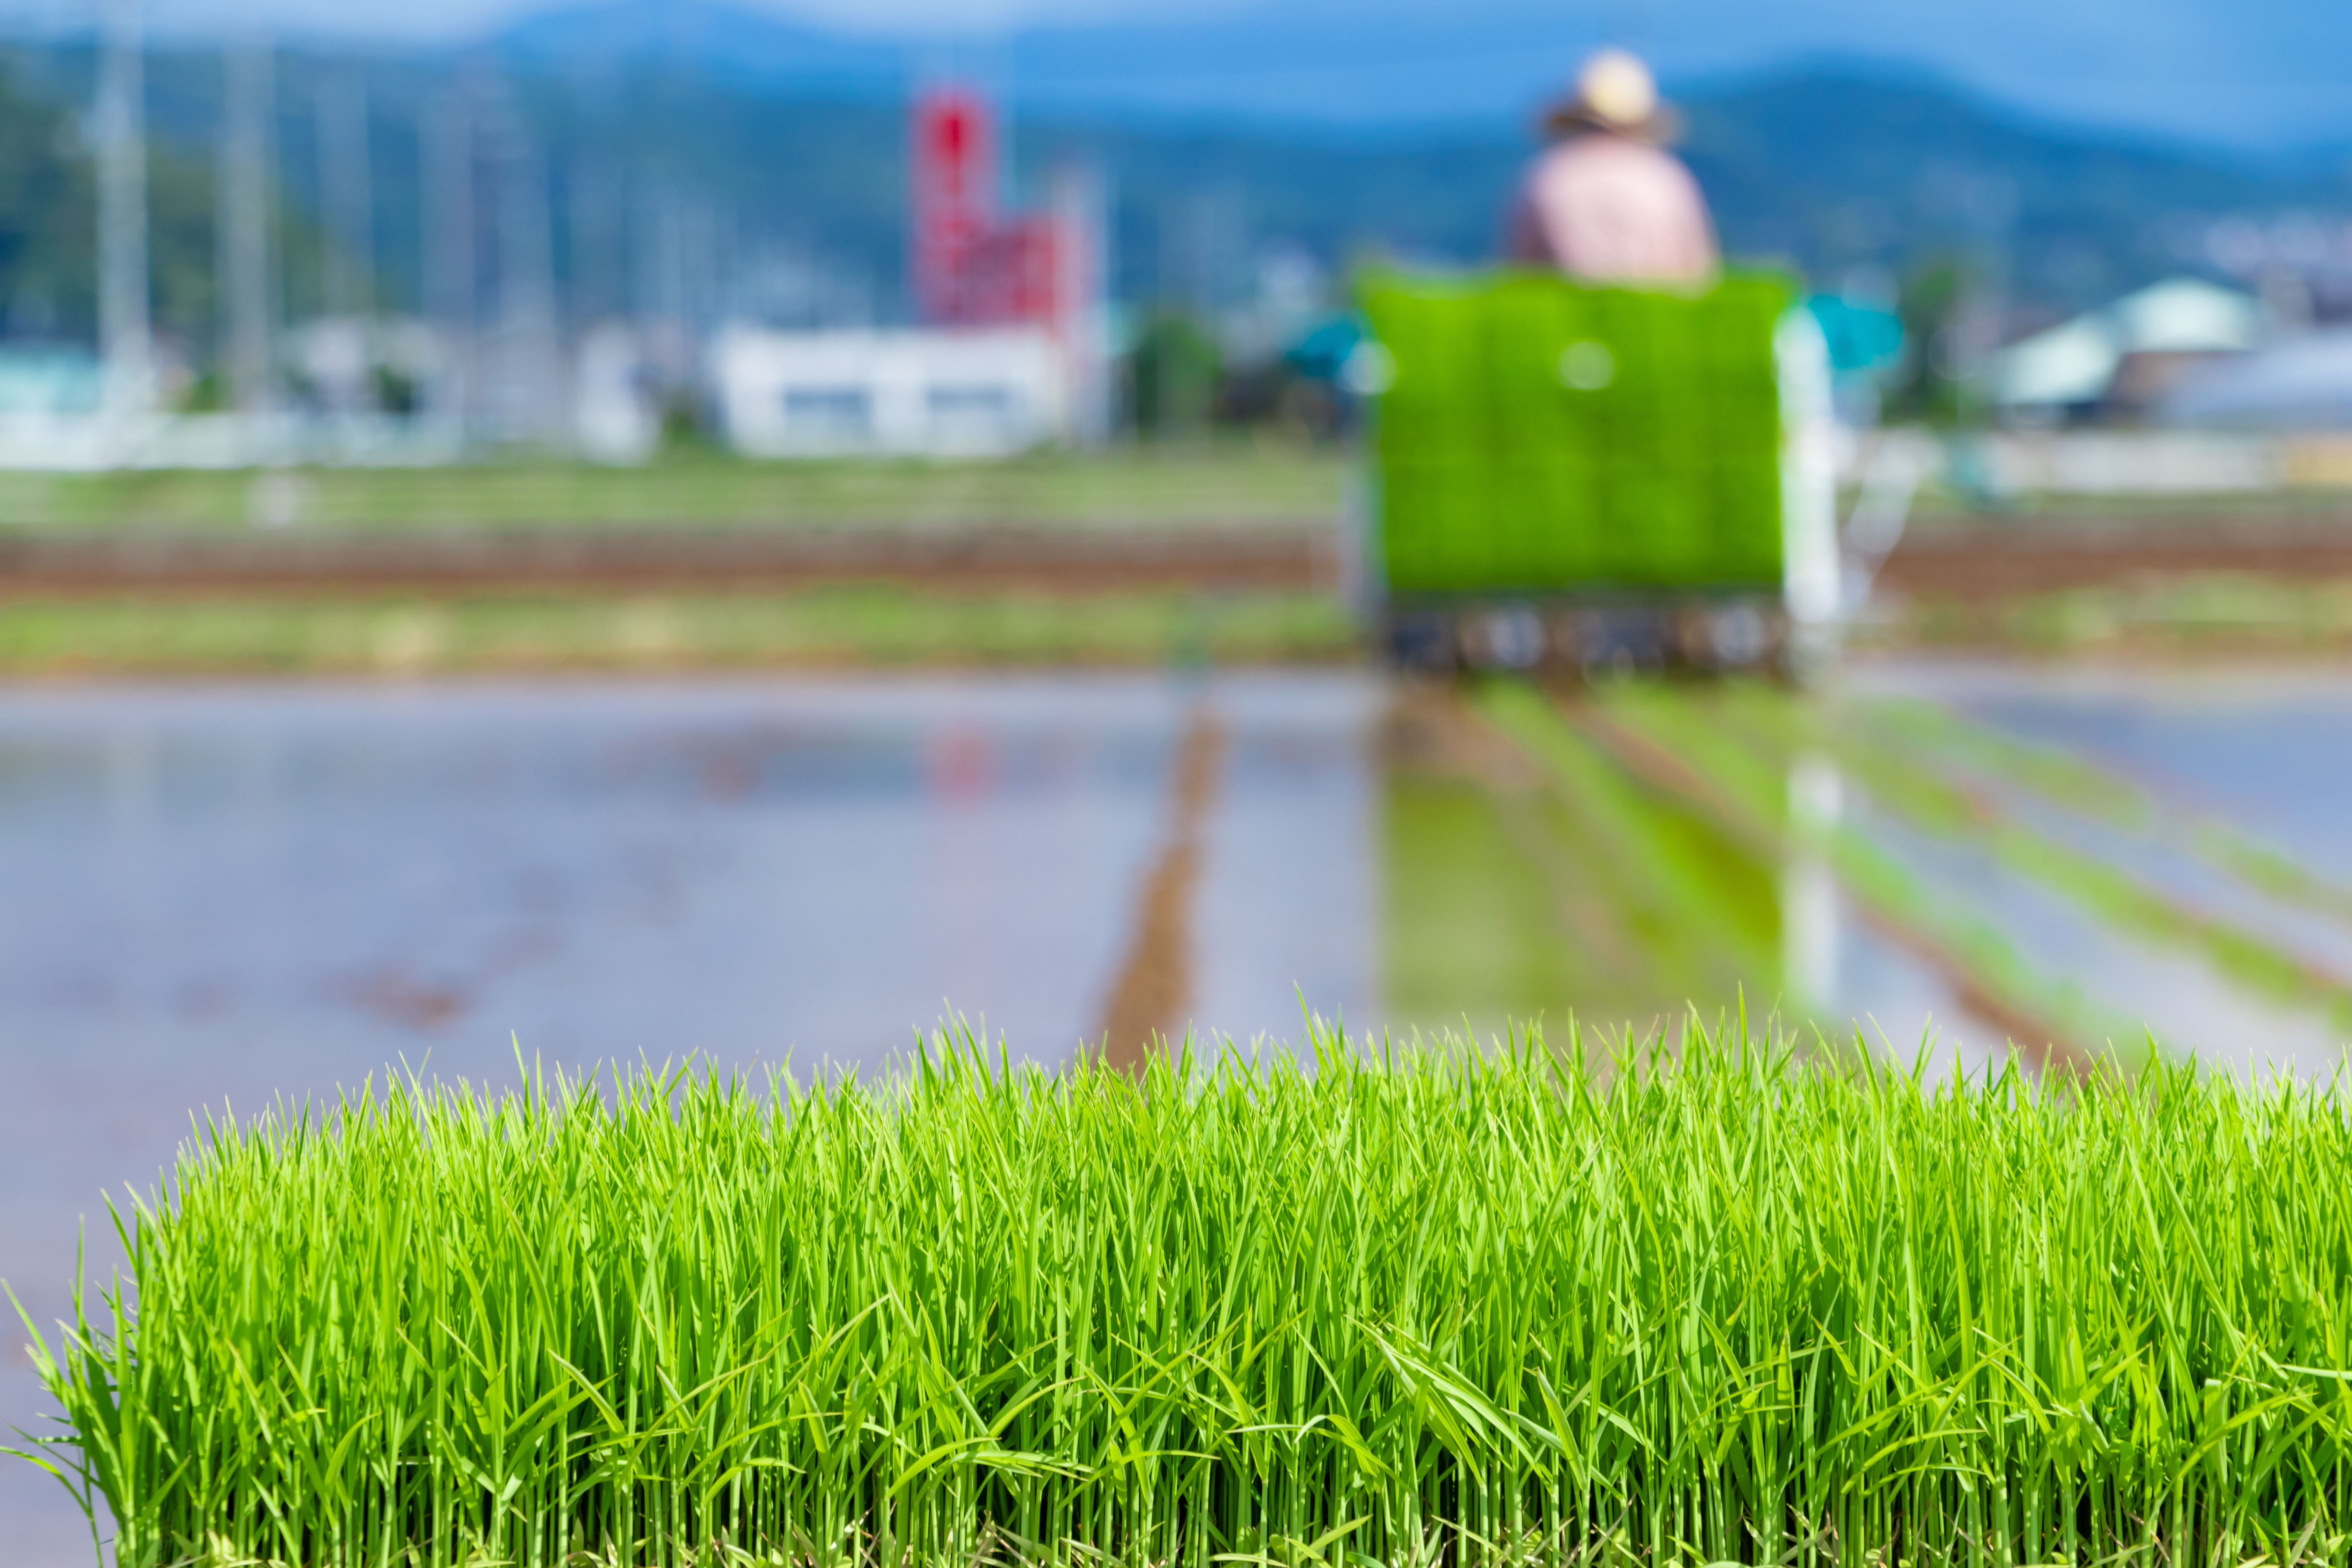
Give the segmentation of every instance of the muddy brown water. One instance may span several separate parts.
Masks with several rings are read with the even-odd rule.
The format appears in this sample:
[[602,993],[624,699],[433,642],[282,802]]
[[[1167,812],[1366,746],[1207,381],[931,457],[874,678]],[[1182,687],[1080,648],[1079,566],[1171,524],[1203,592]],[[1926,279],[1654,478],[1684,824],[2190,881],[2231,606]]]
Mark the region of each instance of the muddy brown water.
[[[197,1113],[331,1096],[395,1063],[495,1086],[513,1081],[516,1050],[571,1068],[697,1057],[720,1068],[885,1071],[952,1008],[1031,1058],[1059,1064],[1089,1040],[1129,1053],[1154,1029],[1190,1025],[1286,1049],[1307,1009],[1360,1028],[1494,1027],[1511,1016],[1634,1021],[1685,994],[1766,1005],[1799,980],[1900,1050],[1937,1019],[1950,1050],[1979,1058],[2000,1042],[1933,969],[1860,918],[1806,865],[1771,862],[1660,805],[1659,831],[1685,847],[1727,911],[1723,949],[1694,942],[1627,877],[1625,849],[1563,812],[1527,760],[1444,698],[1392,693],[1367,674],[1325,673],[1176,678],[1063,676],[541,685],[174,687],[0,690],[0,1271],[44,1322],[66,1309],[77,1233],[104,1191],[152,1183]],[[2352,823],[2334,802],[2352,762],[2352,681],[2315,677],[2078,678],[1974,667],[1879,667],[1854,678],[1869,691],[1925,693],[2010,732],[2078,751],[2198,811],[2261,831],[2352,886]],[[2219,977],[2106,932],[1965,846],[1926,841],[1889,821],[1885,839],[1954,900],[1971,901],[2090,984],[2164,1015],[2209,1054],[2325,1067],[2329,1026],[2234,994]],[[89,1541],[54,1482],[0,1461],[0,1538],[13,1564],[87,1563]],[[13,1331],[0,1370],[0,1426],[36,1426],[41,1404]],[[2298,916],[2276,927],[2282,942],[2352,944]]]

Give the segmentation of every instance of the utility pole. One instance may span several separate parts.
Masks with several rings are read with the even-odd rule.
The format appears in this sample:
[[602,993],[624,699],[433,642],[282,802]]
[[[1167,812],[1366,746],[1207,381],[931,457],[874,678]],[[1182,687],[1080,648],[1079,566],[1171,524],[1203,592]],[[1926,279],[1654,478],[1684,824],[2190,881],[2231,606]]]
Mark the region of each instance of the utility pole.
[[319,87],[316,112],[322,203],[331,231],[326,268],[326,304],[331,317],[357,317],[373,313],[373,219],[371,178],[369,104],[365,79],[356,68],[346,68],[327,77]]
[[637,316],[644,321],[666,399],[691,379],[693,331],[688,322],[688,299],[687,226],[681,196],[668,181],[646,171],[638,180],[642,268],[635,303]]
[[228,379],[236,410],[248,416],[268,413],[273,402],[271,339],[276,322],[272,206],[276,177],[275,94],[272,50],[267,40],[255,39],[233,47],[226,57],[226,114],[224,131],[221,221],[221,257],[226,310]]
[[1109,260],[1105,216],[1108,207],[1105,183],[1097,168],[1072,163],[1056,171],[1051,184],[1050,210],[1055,237],[1053,329],[1063,364],[1069,437],[1082,447],[1098,447],[1109,438],[1111,421],[1110,389],[1106,345]]
[[579,163],[571,166],[568,209],[570,272],[569,317],[573,331],[581,331],[628,315],[628,275],[626,192],[611,166]]
[[435,397],[441,416],[463,429],[471,414],[471,374],[477,322],[478,263],[475,224],[475,149],[470,97],[462,82],[428,100],[419,126],[421,161],[427,190],[425,295],[428,312],[439,335],[443,366]]
[[649,187],[649,199],[653,206],[653,229],[656,249],[655,307],[656,314],[674,330],[682,331],[688,313],[688,250],[683,199],[673,186],[657,181]]
[[117,423],[131,420],[152,410],[156,391],[152,329],[143,117],[143,19],[140,0],[106,0],[96,121],[100,171],[100,308],[106,415]]
[[504,420],[511,429],[541,439],[552,435],[563,406],[562,353],[554,289],[550,180],[544,158],[509,104],[501,115],[498,171],[498,268],[499,334],[506,362],[500,375],[513,402]]

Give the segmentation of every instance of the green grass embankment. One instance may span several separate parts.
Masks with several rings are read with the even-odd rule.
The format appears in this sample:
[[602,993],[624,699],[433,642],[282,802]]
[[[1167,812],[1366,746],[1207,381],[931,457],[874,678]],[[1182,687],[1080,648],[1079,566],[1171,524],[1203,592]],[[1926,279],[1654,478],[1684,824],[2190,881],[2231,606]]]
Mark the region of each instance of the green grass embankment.
[[423,468],[129,471],[91,475],[0,474],[0,521],[16,529],[246,529],[263,520],[292,527],[388,531],[477,527],[688,527],[815,524],[1110,526],[1334,519],[1339,513],[1346,458],[1335,450],[1220,442],[983,461],[858,460],[757,462],[715,454],[674,455],[635,468],[530,458]]
[[1351,658],[1360,637],[1346,608],[1328,595],[1268,591],[1211,595],[1176,591],[1118,591],[1088,595],[968,593],[878,585],[836,585],[793,592],[646,595],[478,594],[427,598],[401,595],[302,599],[282,596],[55,598],[0,604],[0,677],[478,674],[789,668],[1321,662]]
[[1863,650],[1995,651],[2032,657],[2123,656],[2164,660],[2226,656],[2340,658],[2352,645],[2352,583],[2339,575],[2303,578],[2244,572],[2212,571],[1981,599],[1927,595],[1893,606],[1884,621],[1863,626],[1854,640]]
[[1076,1563],[1387,1565],[1519,1562],[1968,1564],[2341,1561],[2352,1475],[2352,1112],[2338,1087],[2149,1071],[2042,1082],[2017,1068],[1944,1081],[1691,1033],[1679,1059],[1622,1058],[1591,1071],[1572,1037],[1494,1054],[1368,1058],[1323,1037],[1315,1063],[1052,1075],[950,1049],[896,1084],[808,1089],[637,1076],[602,1094],[543,1080],[509,1099],[400,1084],[315,1116],[213,1128],[127,1224],[134,1312],[110,1333],[98,1307],[37,1359],[71,1426],[45,1458],[89,1487],[126,1563],[972,1563],[1007,1555]]

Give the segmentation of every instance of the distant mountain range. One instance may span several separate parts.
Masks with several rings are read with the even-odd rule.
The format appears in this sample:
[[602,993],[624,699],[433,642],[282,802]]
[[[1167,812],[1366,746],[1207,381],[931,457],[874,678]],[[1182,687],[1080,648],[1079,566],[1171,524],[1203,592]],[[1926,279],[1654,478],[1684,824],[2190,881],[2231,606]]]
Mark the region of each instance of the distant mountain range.
[[[1246,288],[1254,258],[1292,249],[1337,268],[1370,253],[1465,263],[1491,255],[1512,184],[1529,151],[1530,95],[1477,116],[1386,122],[1175,109],[1164,89],[1189,71],[1276,72],[1304,46],[1294,29],[1328,28],[1330,0],[1300,0],[1295,25],[1261,24],[1259,58],[1208,62],[1194,54],[1216,31],[1164,25],[1031,29],[998,46],[930,49],[803,27],[715,0],[603,0],[530,19],[467,50],[286,50],[279,68],[283,168],[296,206],[315,208],[319,180],[310,111],[319,93],[365,82],[373,109],[379,279],[390,301],[412,304],[421,293],[419,120],[454,80],[494,85],[500,113],[545,155],[559,270],[582,297],[675,286],[697,266],[781,244],[839,287],[803,298],[861,298],[889,314],[903,278],[904,102],[910,80],[958,69],[998,88],[1011,108],[1015,184],[1032,191],[1056,161],[1081,157],[1101,168],[1115,196],[1117,278],[1123,295],[1227,298]],[[2352,157],[2201,151],[2033,121],[1934,78],[1846,61],[1686,88],[1685,144],[1734,254],[1791,264],[1825,281],[1867,268],[1897,276],[1955,255],[2002,270],[2011,295],[2049,315],[2089,304],[2168,271],[2207,268],[2206,235],[2226,218],[2265,225],[2288,215],[2333,233],[2352,211]],[[202,50],[162,49],[150,64],[152,125],[184,153],[203,152],[219,115],[218,58]],[[19,86],[58,107],[86,101],[91,72],[87,45],[20,45],[8,61]],[[0,186],[0,237],[64,221],[57,213],[13,213]],[[1142,83],[1131,101],[1109,92],[1122,68]],[[288,296],[300,309],[310,286],[289,275]],[[1330,34],[1326,52],[1345,64],[1347,37]],[[669,239],[640,231],[658,209]],[[0,295],[13,288],[0,240]],[[200,213],[193,188],[174,199]]]
[[[1456,119],[1337,120],[1310,113],[1175,112],[1171,84],[1217,75],[1247,84],[1315,49],[1336,69],[1365,58],[1353,41],[1372,37],[1392,52],[1427,32],[1432,71],[1454,69],[1430,8],[1360,0],[1355,26],[1335,27],[1328,0],[1246,12],[1248,52],[1234,53],[1240,22],[1031,27],[988,47],[943,48],[926,59],[902,45],[812,30],[715,0],[600,0],[518,24],[490,46],[516,76],[576,84],[566,97],[596,104],[573,123],[579,145],[601,159],[659,163],[885,278],[895,278],[902,156],[898,112],[910,79],[939,67],[964,69],[1002,90],[1013,110],[1017,164],[1032,174],[1066,156],[1099,161],[1118,192],[1120,273],[1129,293],[1200,286],[1203,243],[1292,244],[1333,263],[1373,251],[1466,262],[1491,253],[1512,184],[1530,152],[1531,95]],[[1706,188],[1731,250],[1833,279],[1864,267],[1899,274],[1934,257],[1961,255],[2002,270],[2014,295],[2053,312],[2089,303],[2168,271],[2205,268],[2204,233],[2221,218],[2352,211],[2352,158],[2310,152],[2273,155],[2183,147],[2029,120],[1934,77],[1846,60],[1686,89],[1685,152]],[[1124,75],[1136,88],[1129,100],[1105,100]]]
[[[1971,0],[1967,5],[1890,5],[1882,0],[1605,0],[1577,5],[1532,0],[1197,0],[1184,7],[1112,0],[1074,5],[1017,0],[959,6],[925,0],[753,0],[757,12],[704,0],[555,0],[556,7],[509,29],[499,41],[551,58],[603,48],[799,86],[885,75],[946,58],[996,72],[1033,106],[1381,127],[1519,120],[1597,43],[1639,47],[1677,85],[1785,72],[1804,60],[1832,57],[1867,62],[1870,71],[1933,69],[1979,95],[2041,120],[2138,137],[2273,151],[2352,137],[2339,61],[2352,55],[2352,10],[2336,0],[2136,0],[2128,6],[2092,0]],[[960,40],[914,16],[1031,16]],[[782,20],[783,12],[835,17],[829,30]]]
[[726,84],[803,92],[830,89],[866,93],[897,89],[907,79],[912,61],[904,43],[824,32],[721,0],[593,0],[589,4],[550,10],[515,24],[489,37],[485,47],[516,68],[549,74],[594,78],[658,72]]

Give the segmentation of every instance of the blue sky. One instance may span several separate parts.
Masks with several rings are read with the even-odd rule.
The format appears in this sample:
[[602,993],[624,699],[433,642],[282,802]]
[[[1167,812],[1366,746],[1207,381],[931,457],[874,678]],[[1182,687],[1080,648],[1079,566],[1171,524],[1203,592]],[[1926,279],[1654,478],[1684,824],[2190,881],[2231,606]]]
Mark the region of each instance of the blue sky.
[[[1652,53],[1670,79],[1716,78],[1826,54],[1898,62],[1944,75],[2042,117],[2084,121],[2153,136],[2267,147],[2316,142],[2352,143],[2352,0],[743,0],[747,5],[822,29],[905,40],[1107,34],[1096,46],[1038,55],[1085,61],[1061,93],[1192,110],[1290,113],[1323,120],[1391,121],[1517,114],[1586,48],[1604,40],[1628,43]],[[354,5],[352,0],[147,0],[158,30],[175,33],[257,25],[415,43],[479,37],[551,5],[549,0],[403,0],[397,5]],[[96,0],[0,0],[0,16],[21,26],[68,26],[89,16]]]

